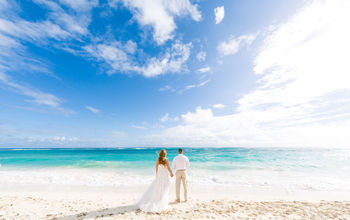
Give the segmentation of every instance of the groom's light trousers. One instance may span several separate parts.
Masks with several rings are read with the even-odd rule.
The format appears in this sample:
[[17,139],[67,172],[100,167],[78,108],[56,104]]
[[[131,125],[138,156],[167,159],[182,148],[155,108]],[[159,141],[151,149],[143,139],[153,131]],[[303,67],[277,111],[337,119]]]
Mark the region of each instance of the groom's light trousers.
[[177,170],[176,173],[176,196],[177,200],[180,200],[180,186],[181,182],[182,182],[184,190],[184,197],[186,201],[187,199],[187,185],[186,174],[186,170]]

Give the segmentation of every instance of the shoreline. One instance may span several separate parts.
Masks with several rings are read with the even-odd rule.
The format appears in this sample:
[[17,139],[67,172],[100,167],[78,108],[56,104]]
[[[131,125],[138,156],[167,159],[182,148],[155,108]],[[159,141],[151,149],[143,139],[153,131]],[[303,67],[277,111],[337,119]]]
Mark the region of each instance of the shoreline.
[[182,218],[186,219],[221,218],[248,218],[265,219],[270,217],[274,219],[307,218],[313,217],[330,218],[350,218],[350,193],[318,192],[298,191],[284,192],[273,190],[260,190],[252,188],[239,188],[196,185],[189,186],[189,202],[174,203],[175,195],[175,186],[171,186],[169,206],[167,210],[159,214],[143,213],[135,205],[148,185],[139,185],[141,186],[123,187],[57,187],[29,186],[0,188],[0,219],[57,219],[61,220],[76,219],[170,219]]
[[[232,187],[225,185],[211,185],[189,184],[188,187],[189,198],[193,197],[193,198],[202,200],[209,199],[237,200],[244,201],[276,201],[280,200],[287,201],[304,201],[308,202],[327,201],[350,201],[350,191],[325,191],[303,190],[285,190],[269,188],[245,187]],[[141,185],[125,186],[115,186],[117,187],[105,186],[94,187],[86,186],[70,186],[48,185],[0,185],[0,195],[9,194],[36,194],[40,195],[60,193],[65,194],[83,194],[87,193],[96,194],[115,194],[130,195],[136,202],[138,197],[140,197],[150,184],[139,184]],[[175,185],[173,182],[170,190],[170,194],[169,198],[175,200]]]

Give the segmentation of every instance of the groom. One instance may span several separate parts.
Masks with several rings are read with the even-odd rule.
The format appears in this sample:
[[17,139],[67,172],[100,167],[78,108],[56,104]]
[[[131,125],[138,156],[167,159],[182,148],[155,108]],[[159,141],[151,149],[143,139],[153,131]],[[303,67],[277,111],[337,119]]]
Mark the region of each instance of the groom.
[[190,166],[189,159],[185,156],[183,154],[183,149],[179,148],[181,149],[178,149],[178,154],[173,160],[172,165],[172,169],[176,169],[176,202],[180,202],[180,183],[182,182],[184,190],[184,194],[185,202],[187,201],[187,184],[186,175],[187,177],[186,171],[189,167]]

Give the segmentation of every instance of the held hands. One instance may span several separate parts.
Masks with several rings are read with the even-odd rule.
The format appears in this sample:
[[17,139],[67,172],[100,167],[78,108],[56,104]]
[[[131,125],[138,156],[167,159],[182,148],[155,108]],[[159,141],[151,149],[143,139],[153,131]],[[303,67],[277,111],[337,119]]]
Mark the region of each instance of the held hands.
[[175,175],[172,173],[170,173],[170,176],[173,177]]

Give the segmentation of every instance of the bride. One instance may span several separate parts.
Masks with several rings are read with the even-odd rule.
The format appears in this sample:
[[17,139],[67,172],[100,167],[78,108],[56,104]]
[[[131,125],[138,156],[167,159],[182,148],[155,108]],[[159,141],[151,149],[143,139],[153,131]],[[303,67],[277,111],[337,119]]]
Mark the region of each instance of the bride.
[[152,183],[141,198],[137,205],[142,211],[147,212],[154,212],[158,213],[168,208],[170,179],[168,173],[169,172],[171,177],[174,176],[171,170],[169,165],[169,161],[166,157],[166,150],[162,149],[159,154],[159,156],[156,162],[156,177]]

